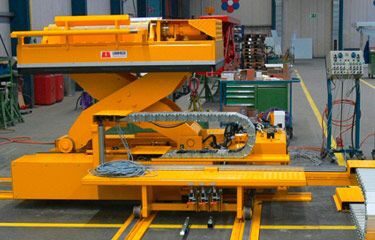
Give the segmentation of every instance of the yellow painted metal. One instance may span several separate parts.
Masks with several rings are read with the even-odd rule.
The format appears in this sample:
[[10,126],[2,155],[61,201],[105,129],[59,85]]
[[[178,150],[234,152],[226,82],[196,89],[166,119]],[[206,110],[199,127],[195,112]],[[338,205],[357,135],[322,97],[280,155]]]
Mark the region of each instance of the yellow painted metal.
[[256,143],[253,148],[252,153],[253,154],[263,155],[264,154],[287,154],[287,140],[286,133],[283,131],[279,131],[275,133],[275,138],[273,139],[267,139],[267,135],[263,133],[259,132],[257,132],[256,137]]
[[[149,227],[149,229],[181,229],[182,225],[180,224],[151,224]],[[227,225],[215,224],[214,228],[217,229],[232,229],[233,227],[233,225]],[[207,225],[192,224],[189,228],[192,229],[207,229]]]
[[351,172],[357,168],[375,168],[375,161],[371,160],[349,160],[347,161],[348,171]]
[[135,215],[131,214],[120,228],[112,238],[112,240],[118,240],[127,228],[130,225],[134,218],[134,216]]
[[105,228],[119,228],[123,225],[121,224],[114,224],[96,223],[98,224],[92,223],[56,223],[36,222],[0,222],[0,227],[13,228],[11,227],[18,228],[100,228],[98,229]]
[[293,202],[298,201],[307,202],[312,200],[312,196],[311,192],[288,192],[278,193],[278,192],[275,194],[260,194],[255,197],[260,201],[276,201],[278,202],[293,201]]
[[262,201],[255,199],[254,202],[253,208],[253,212],[251,224],[251,229],[249,239],[253,240],[257,240],[259,239],[260,231],[261,217],[262,205]]
[[352,185],[353,180],[351,175],[346,172],[305,172],[306,177],[308,186],[347,186]]
[[91,186],[81,184],[81,180],[93,167],[93,156],[85,154],[67,154],[47,153],[43,154],[26,155],[13,161],[11,167],[13,183],[12,181],[14,199],[84,199],[82,200],[110,199],[133,200],[140,199],[140,188],[130,186],[126,187],[114,186],[109,187]]
[[244,191],[243,187],[237,187],[237,199],[236,197],[237,202],[236,207],[237,207],[236,216],[237,219],[243,219],[243,211],[244,195]]
[[0,183],[5,183],[12,182],[12,178],[10,177],[1,177],[0,179]]
[[156,213],[154,213],[149,216],[150,217],[140,219],[135,225],[132,229],[130,233],[125,237],[125,240],[141,240],[143,236],[146,232],[148,228],[149,227],[156,216]]
[[221,28],[222,23],[219,21],[202,21],[188,20],[189,25],[190,25],[212,37],[221,39],[222,37],[222,26]]
[[0,191],[0,200],[7,200],[14,199],[14,196],[13,191]]
[[95,99],[100,100],[112,94],[116,91],[120,89],[136,79],[136,76],[129,73],[86,73],[82,74],[70,74],[71,78],[78,84]]
[[336,188],[335,194],[333,196],[334,201],[337,209],[338,211],[347,210],[348,210],[349,206],[349,204],[354,203],[364,203],[365,200],[362,191],[360,187],[356,186],[351,186],[347,187],[342,187]]
[[241,219],[236,218],[232,228],[232,232],[230,240],[242,240],[243,238],[244,229],[245,225],[245,222]]
[[306,181],[304,172],[263,171],[218,171],[214,172],[206,171],[168,171],[154,170],[144,176],[133,178],[115,178],[99,177],[89,174],[82,178],[82,182],[86,185],[99,185],[103,186],[107,185],[118,186],[207,186],[250,187],[266,187],[289,186],[306,186]]
[[72,139],[69,136],[65,135],[55,140],[55,146],[57,150],[58,151],[64,153],[69,153],[73,151],[74,149],[74,143]]
[[[126,116],[135,112],[161,112],[180,111],[179,107],[166,97],[172,93],[191,75],[187,72],[150,73],[139,78],[129,73],[119,73],[71,74],[72,78],[99,102],[83,112],[70,129],[69,133],[56,141],[56,151],[67,154],[54,153],[23,156],[12,163],[13,192],[0,193],[0,198],[31,199],[118,199],[142,201],[141,219],[129,234],[128,239],[141,239],[155,216],[152,212],[159,211],[236,211],[236,218],[231,239],[242,239],[244,226],[243,217],[244,193],[247,188],[277,188],[282,190],[273,195],[259,195],[255,201],[252,224],[251,239],[258,239],[262,201],[311,201],[311,193],[287,193],[287,187],[330,185],[349,185],[353,183],[352,170],[358,167],[375,167],[374,163],[366,162],[348,161],[349,170],[345,172],[313,172],[272,170],[268,171],[219,171],[213,164],[223,159],[153,159],[146,164],[207,164],[203,171],[174,171],[154,170],[144,176],[135,178],[107,178],[94,176],[88,172],[99,164],[99,155],[97,125],[94,120],[99,116]],[[223,48],[221,23],[216,20],[160,20],[150,21],[145,25],[131,23],[128,16],[56,17],[55,23],[41,31],[23,32],[14,32],[11,37],[18,38],[18,61],[20,65],[32,67],[32,65],[65,67],[75,65],[104,67],[112,64],[145,65],[162,66],[169,63],[184,62],[189,65],[199,62],[208,62],[210,66],[223,59]],[[183,144],[186,149],[200,149],[208,147],[208,143],[203,144],[201,139],[213,133],[221,143],[223,136],[223,130],[213,129],[203,130],[197,122],[187,122],[175,128],[164,128],[149,122],[136,124],[141,127],[154,129],[155,133],[135,134],[127,137],[134,155],[161,155]],[[255,145],[250,155],[243,158],[224,159],[228,163],[281,165],[290,163],[285,132],[279,130],[273,139],[267,139],[265,134],[257,133]],[[187,193],[185,188],[193,186],[213,186],[236,189],[235,200],[223,202],[221,207],[205,205],[198,207],[181,203],[180,196]],[[119,159],[126,154],[126,150],[112,148],[120,143],[119,136],[108,136],[106,140],[106,157],[108,161]],[[126,52],[126,57],[119,59],[104,59],[101,52],[118,51]],[[43,38],[39,44],[25,44],[24,37],[37,36]],[[246,139],[247,135],[235,136],[233,148],[240,146]],[[116,126],[116,122],[104,121],[106,129]],[[123,231],[130,223],[129,218],[118,232]],[[316,106],[311,104],[317,117]],[[308,93],[305,85],[303,90]]]
[[[92,138],[96,130],[94,125],[93,127],[93,116],[100,111],[121,111],[125,110],[130,112],[153,111],[169,111],[173,110],[167,105],[160,101],[174,91],[181,81],[183,81],[188,74],[186,73],[149,73],[143,77],[124,86],[113,93],[107,96],[97,103],[82,112],[69,131],[68,136],[74,141],[76,150],[84,148]],[[158,129],[163,134],[172,139],[178,142],[179,133],[183,132],[195,136],[197,135],[196,131],[186,124],[185,124],[173,129]],[[151,123],[148,127],[155,128]]]
[[172,148],[169,146],[137,146],[133,148],[132,147],[131,153],[134,155],[162,155],[169,151]]
[[152,187],[146,186],[141,186],[142,199],[141,200],[142,206],[141,213],[143,218],[147,218],[148,217],[150,212],[151,212],[150,204],[152,203],[153,199],[153,192]]
[[[128,16],[82,16],[72,17],[55,17],[55,25],[51,25],[40,31],[14,32],[10,35],[18,40],[17,52],[19,64],[23,65],[32,64],[97,63],[106,62],[111,63],[120,61],[119,59],[101,58],[101,51],[127,51],[126,57],[121,61],[126,62],[159,62],[168,61],[172,63],[176,61],[191,61],[195,62],[210,61],[214,62],[223,60],[223,45],[221,33],[221,21],[210,19],[180,20],[157,20],[146,23],[143,27],[129,22]],[[41,37],[44,39],[38,44],[24,44],[24,37]],[[160,27],[155,28],[154,24]],[[91,26],[85,29],[84,26]]]
[[66,16],[56,16],[55,19],[55,23],[57,26],[66,27],[89,26],[110,25],[117,25],[115,24],[124,25],[129,25],[130,23],[130,17],[127,15],[97,15],[95,16],[76,17]]
[[262,202],[265,201],[300,201],[304,202],[307,201],[311,201],[313,195],[309,192],[286,192],[282,191],[284,192],[273,194],[266,194],[256,195],[253,206],[253,212],[251,224],[251,229],[249,239],[254,240],[258,240],[260,235],[261,223]]

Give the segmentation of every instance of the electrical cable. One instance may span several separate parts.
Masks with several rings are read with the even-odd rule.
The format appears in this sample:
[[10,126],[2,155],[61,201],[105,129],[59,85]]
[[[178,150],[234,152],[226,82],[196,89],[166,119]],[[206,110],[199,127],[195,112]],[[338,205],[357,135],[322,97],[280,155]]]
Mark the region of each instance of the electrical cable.
[[133,158],[133,154],[132,156],[131,150],[125,136],[125,133],[123,132],[121,127],[119,123],[118,122],[117,127],[118,133],[120,137],[120,139],[124,147],[127,152],[128,160],[129,160],[133,161],[134,159]]
[[32,137],[25,136],[21,136],[13,137],[12,138],[8,137],[0,136],[0,139],[5,141],[0,142],[0,145],[10,144],[11,143],[28,144],[45,145],[51,145],[55,143],[53,142],[48,142],[38,141],[34,141],[30,138]]
[[175,128],[181,126],[186,123],[185,121],[174,125],[165,125],[154,122],[151,122],[152,124],[158,127],[163,128]]
[[130,160],[118,160],[114,161],[110,161],[98,166],[98,167],[90,171],[90,173],[96,176],[103,177],[110,177],[114,178],[116,177],[123,178],[127,178],[144,176],[150,170],[148,166],[142,165]]
[[[361,141],[360,146],[361,148],[363,144],[372,136],[374,136],[375,139],[375,132],[369,134]],[[374,143],[375,145],[375,140]]]
[[301,160],[306,160],[309,162],[307,163],[312,163],[316,166],[318,166],[322,164],[321,158],[319,152],[312,150],[304,149],[300,148],[302,149],[297,149],[289,151],[290,158],[292,162],[295,162],[301,164]]
[[117,178],[115,177],[123,178],[127,178],[143,176],[150,171],[150,168],[144,165],[142,165],[133,161],[133,156],[130,149],[128,142],[126,140],[125,135],[121,128],[120,124],[118,122],[117,127],[118,133],[120,137],[122,143],[125,149],[127,150],[128,160],[122,160],[110,161],[100,165],[96,168],[90,171],[90,173],[96,176],[103,177],[108,177]]
[[[341,102],[340,107],[340,123],[342,122],[343,116],[343,105]],[[344,89],[344,81],[342,81],[341,84],[341,99],[343,99]],[[340,133],[340,137],[342,140],[342,124],[339,125]]]

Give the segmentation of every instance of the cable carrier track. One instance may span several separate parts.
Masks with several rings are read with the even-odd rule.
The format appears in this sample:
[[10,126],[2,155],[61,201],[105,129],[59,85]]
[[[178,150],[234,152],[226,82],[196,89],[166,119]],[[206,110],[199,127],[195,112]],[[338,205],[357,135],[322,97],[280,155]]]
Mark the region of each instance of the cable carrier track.
[[236,123],[242,127],[248,136],[247,141],[244,146],[236,150],[222,149],[217,149],[204,151],[192,150],[172,150],[164,154],[161,158],[181,158],[185,159],[200,158],[216,158],[220,159],[233,158],[244,158],[250,154],[255,143],[255,138],[256,134],[254,125],[249,118],[241,114],[228,112],[224,113],[220,112],[143,112],[141,113],[134,113],[127,116],[124,120],[129,123],[146,122],[218,122],[226,124],[229,123]]

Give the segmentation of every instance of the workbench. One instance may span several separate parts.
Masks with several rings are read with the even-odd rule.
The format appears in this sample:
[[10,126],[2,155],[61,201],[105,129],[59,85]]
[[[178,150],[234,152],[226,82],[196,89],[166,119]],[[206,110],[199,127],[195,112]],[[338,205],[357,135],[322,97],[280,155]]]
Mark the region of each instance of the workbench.
[[287,128],[293,129],[292,122],[292,84],[300,82],[299,78],[293,78],[289,80],[230,80],[218,79],[219,83],[220,99],[220,111],[223,111],[223,106],[242,106],[255,108],[259,111],[265,111],[272,108],[275,108],[283,110],[289,113],[290,120]]

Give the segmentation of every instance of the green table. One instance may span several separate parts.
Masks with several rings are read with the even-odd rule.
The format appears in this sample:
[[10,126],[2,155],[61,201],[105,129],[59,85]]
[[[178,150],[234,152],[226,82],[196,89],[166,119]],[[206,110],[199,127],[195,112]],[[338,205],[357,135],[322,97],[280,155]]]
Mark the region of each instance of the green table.
[[283,110],[289,113],[290,119],[290,125],[286,127],[292,128],[292,83],[297,83],[301,81],[297,78],[294,78],[290,80],[245,80],[237,81],[218,79],[220,84],[220,111],[222,111],[224,106],[243,106],[255,108],[259,111],[265,111],[271,108],[275,108]]

